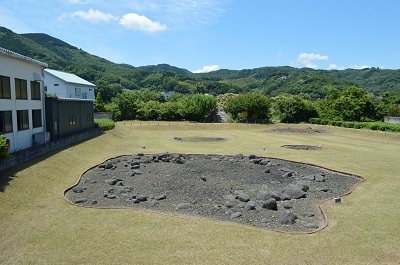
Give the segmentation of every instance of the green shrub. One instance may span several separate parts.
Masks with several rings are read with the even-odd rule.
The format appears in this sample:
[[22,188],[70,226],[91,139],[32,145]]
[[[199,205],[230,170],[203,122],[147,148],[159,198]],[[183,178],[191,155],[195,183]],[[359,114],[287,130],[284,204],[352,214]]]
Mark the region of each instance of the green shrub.
[[354,128],[354,124],[356,123],[353,122],[343,122],[342,126],[343,124],[343,127],[348,128]]
[[8,156],[9,155],[8,150],[8,146],[6,140],[2,136],[0,132],[0,159]]
[[320,118],[310,118],[310,120],[309,120],[311,124],[320,124],[321,120]]
[[354,124],[354,128],[356,129],[360,129],[364,128],[365,124],[361,122],[357,122]]
[[104,131],[110,130],[114,128],[115,128],[115,124],[113,120],[106,118],[102,118],[104,119],[94,119],[94,123],[96,128],[100,128]]

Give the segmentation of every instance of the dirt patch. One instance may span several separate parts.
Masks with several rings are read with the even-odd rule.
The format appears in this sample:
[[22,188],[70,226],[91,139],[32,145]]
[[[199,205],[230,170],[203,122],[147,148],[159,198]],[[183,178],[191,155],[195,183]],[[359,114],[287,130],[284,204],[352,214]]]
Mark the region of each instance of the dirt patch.
[[283,133],[287,133],[304,134],[318,134],[327,133],[327,131],[326,130],[314,129],[310,127],[304,128],[294,128],[289,127],[285,128],[279,128],[271,130],[274,132]]
[[307,145],[282,145],[281,147],[290,149],[301,150],[321,150],[322,148],[322,146],[321,145],[317,146]]
[[164,154],[148,155],[140,154],[123,156],[110,159],[101,164],[90,169],[83,174],[77,184],[64,192],[65,198],[71,203],[85,207],[102,208],[130,208],[148,210],[156,212],[209,218],[220,221],[226,221],[286,232],[314,232],[326,226],[327,220],[319,205],[321,201],[349,193],[362,179],[358,177],[306,164],[271,158],[260,157],[253,155],[246,157],[240,154],[233,156],[176,154],[162,153]]
[[174,137],[174,140],[178,141],[191,142],[218,142],[227,140],[226,138],[216,137],[199,137],[193,136],[195,137]]

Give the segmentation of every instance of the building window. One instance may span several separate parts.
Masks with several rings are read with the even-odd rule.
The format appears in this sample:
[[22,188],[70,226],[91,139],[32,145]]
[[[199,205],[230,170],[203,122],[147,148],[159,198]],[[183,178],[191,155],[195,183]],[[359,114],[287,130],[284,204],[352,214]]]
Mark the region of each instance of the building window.
[[91,114],[87,114],[87,121],[90,121],[88,122],[92,121],[92,114],[90,113]]
[[75,125],[76,123],[76,116],[69,116],[69,125]]
[[81,88],[75,88],[75,96],[80,96],[81,94]]
[[12,111],[0,111],[0,132],[4,134],[7,133],[13,132],[12,117]]
[[55,87],[60,85],[58,84],[54,84]]
[[21,130],[25,130],[29,129],[28,111],[29,110],[17,110],[17,118],[18,130],[21,131]]
[[42,120],[41,109],[35,109],[37,110],[32,110],[32,118],[33,128],[43,127],[42,126]]
[[10,77],[0,75],[0,98],[9,99],[11,99],[10,78]]
[[22,79],[15,78],[15,83],[16,99],[27,99],[27,81]]
[[88,93],[84,92],[82,94],[82,99],[87,99],[87,94]]
[[41,100],[40,86],[40,82],[36,81],[32,81],[30,82],[31,84],[31,99],[34,100]]

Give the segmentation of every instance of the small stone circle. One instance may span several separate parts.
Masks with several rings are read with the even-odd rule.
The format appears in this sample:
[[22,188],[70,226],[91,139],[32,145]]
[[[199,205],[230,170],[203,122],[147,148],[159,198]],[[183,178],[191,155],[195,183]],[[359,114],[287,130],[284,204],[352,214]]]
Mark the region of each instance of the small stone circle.
[[131,208],[163,213],[193,216],[238,223],[256,227],[293,233],[317,231],[326,225],[325,217],[318,205],[322,201],[349,193],[355,185],[363,180],[359,177],[333,171],[316,166],[278,159],[239,154],[234,156],[214,155],[173,154],[165,153],[146,155],[141,153],[112,158],[84,172],[78,183],[64,192],[64,197],[73,204],[86,207],[107,209],[112,208]]
[[286,128],[281,128],[273,129],[272,132],[282,133],[301,134],[320,134],[327,133],[327,131],[326,130],[316,129],[311,128],[313,127],[301,128],[294,128],[288,127]]
[[289,149],[302,150],[321,150],[322,148],[322,146],[321,145],[317,146],[309,145],[282,145],[281,147]]
[[174,137],[174,140],[178,141],[187,142],[217,142],[224,141],[228,140],[226,138],[218,137],[203,137],[195,136],[193,137]]

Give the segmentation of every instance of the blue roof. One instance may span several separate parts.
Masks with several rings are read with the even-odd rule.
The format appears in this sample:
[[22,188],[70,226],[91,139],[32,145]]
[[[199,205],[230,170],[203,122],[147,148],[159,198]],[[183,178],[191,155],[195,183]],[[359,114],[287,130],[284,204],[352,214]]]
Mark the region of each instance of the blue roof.
[[77,76],[77,75],[59,71],[50,69],[44,69],[44,73],[45,72],[53,76],[62,80],[67,83],[77,84],[91,86],[95,87],[95,85],[89,82],[84,79]]

